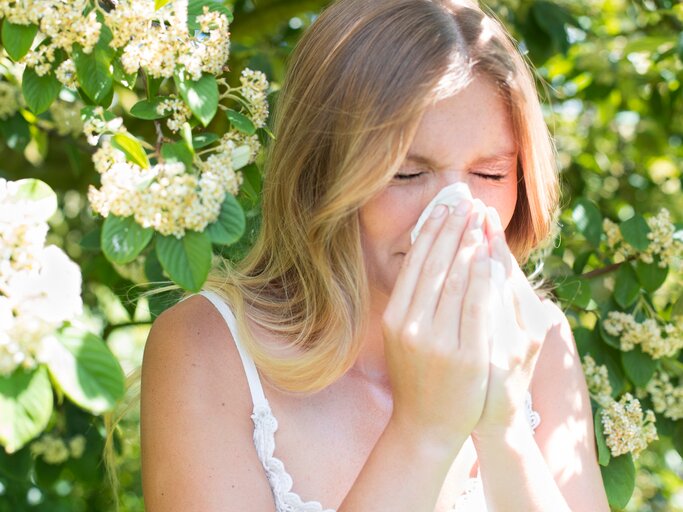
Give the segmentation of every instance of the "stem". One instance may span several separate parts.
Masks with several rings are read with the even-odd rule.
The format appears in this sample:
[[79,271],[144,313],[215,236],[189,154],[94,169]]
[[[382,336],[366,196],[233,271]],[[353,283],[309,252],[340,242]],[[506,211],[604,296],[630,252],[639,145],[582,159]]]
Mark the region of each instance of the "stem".
[[591,279],[598,276],[609,273],[619,268],[623,264],[627,262],[635,260],[637,256],[631,256],[622,262],[614,263],[606,266],[580,275],[577,277],[584,279]]
[[108,325],[103,331],[103,339],[105,339],[115,330],[121,328],[137,326],[151,325],[152,321],[132,321],[130,322],[126,322],[119,324],[112,325]]

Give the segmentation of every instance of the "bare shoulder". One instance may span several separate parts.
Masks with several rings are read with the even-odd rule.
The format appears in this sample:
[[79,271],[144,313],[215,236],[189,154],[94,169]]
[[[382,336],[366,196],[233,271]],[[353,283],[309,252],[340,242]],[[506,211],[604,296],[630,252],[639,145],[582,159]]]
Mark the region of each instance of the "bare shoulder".
[[147,512],[202,511],[219,511],[231,509],[273,510],[274,506],[270,489],[253,444],[252,402],[243,367],[229,329],[219,312],[204,296],[196,295],[182,301],[167,310],[156,319],[148,336],[143,355],[141,390],[141,429],[142,481],[145,504]]

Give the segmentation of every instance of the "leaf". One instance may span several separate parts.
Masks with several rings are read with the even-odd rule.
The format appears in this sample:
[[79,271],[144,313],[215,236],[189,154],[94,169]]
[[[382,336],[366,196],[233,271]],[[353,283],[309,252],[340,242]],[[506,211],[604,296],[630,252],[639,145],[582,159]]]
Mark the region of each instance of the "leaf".
[[97,43],[90,54],[86,54],[79,45],[74,45],[73,58],[76,68],[78,80],[84,92],[95,103],[106,107],[110,104],[110,99],[113,89],[113,75],[110,68],[112,59],[112,53],[110,48],[99,43]]
[[677,420],[673,435],[671,436],[673,443],[674,447],[682,457],[683,455],[683,420]]
[[645,354],[639,346],[635,346],[632,350],[621,352],[622,365],[628,378],[637,386],[641,388],[645,388],[657,369],[658,365],[648,354]]
[[650,229],[645,219],[640,215],[635,215],[618,226],[625,241],[639,251],[646,251],[649,245],[650,241],[647,236],[650,231]]
[[1,36],[3,46],[12,60],[16,62],[26,55],[30,49],[33,42],[38,31],[38,27],[33,24],[26,25],[14,24],[5,19],[2,26],[2,32]]
[[598,407],[594,414],[594,427],[598,456],[598,461],[601,466],[607,466],[611,457],[611,453],[606,443],[601,418],[602,412],[602,408]]
[[185,236],[179,239],[174,236],[168,236],[156,235],[156,252],[161,265],[172,280],[187,290],[198,292],[204,283],[210,269],[212,256],[211,241],[207,234],[191,231],[186,231]]
[[187,171],[191,170],[193,166],[193,152],[189,149],[184,141],[177,141],[177,142],[162,144],[161,153],[164,160],[168,162],[180,162],[184,164]]
[[209,145],[218,140],[219,136],[214,133],[206,132],[192,137],[192,144],[195,149],[199,149]]
[[47,425],[53,410],[53,398],[52,387],[45,367],[41,365],[34,370],[28,371],[18,367],[10,376],[0,376],[0,443],[9,454],[14,453],[44,430]]
[[607,466],[600,466],[604,484],[610,506],[620,509],[625,508],[629,501],[633,493],[635,486],[635,468],[631,454],[627,453],[616,457],[612,457]]
[[609,334],[604,327],[604,320],[601,319],[599,323],[599,329],[601,337],[606,344],[615,348],[621,351],[620,337]]
[[232,155],[233,170],[238,170],[245,166],[249,163],[251,151],[248,145],[243,145],[238,147],[233,150]]
[[33,68],[27,66],[24,71],[22,81],[22,92],[27,104],[31,111],[37,115],[47,110],[57,97],[62,85],[53,74],[49,73],[43,76],[38,76]]
[[621,265],[616,275],[615,289],[613,295],[616,302],[623,308],[627,308],[635,302],[639,295],[641,287],[636,274],[629,262],[624,262]]
[[91,333],[78,330],[72,327],[67,327],[61,331],[49,346],[47,365],[51,375],[58,386],[70,400],[82,408],[96,415],[112,409],[125,392],[125,380],[124,373],[118,361],[102,339]]
[[639,260],[636,263],[636,267],[635,269],[638,279],[645,290],[651,293],[657,290],[665,282],[668,272],[668,267],[659,267],[657,257],[653,262],[649,264]]
[[234,243],[241,238],[245,230],[245,216],[242,208],[233,195],[227,193],[221,207],[218,219],[207,227],[205,231],[213,244],[229,245]]
[[248,135],[252,135],[256,133],[256,128],[252,121],[248,117],[241,113],[231,109],[227,109],[226,114],[232,126],[239,131]]
[[218,88],[215,75],[205,74],[197,81],[193,81],[185,77],[185,72],[181,71],[174,74],[175,84],[181,96],[192,112],[201,122],[206,127],[214,117],[218,107]]
[[583,309],[587,308],[591,299],[591,289],[588,282],[578,278],[570,277],[557,286],[556,290],[557,296],[562,300]]
[[683,316],[683,295],[681,296],[680,296],[676,302],[672,307],[671,313],[671,317],[678,317]]
[[170,109],[167,114],[161,114],[157,113],[157,106],[164,101],[165,98],[157,98],[150,100],[144,100],[140,101],[133,106],[130,111],[130,115],[139,119],[152,120],[161,119],[170,115],[171,113]]
[[150,167],[150,162],[140,142],[134,137],[125,133],[117,133],[112,137],[111,142],[112,146],[122,151],[126,156],[127,160],[145,169]]
[[109,261],[119,264],[125,264],[133,261],[148,244],[154,234],[154,230],[150,228],[144,228],[137,223],[132,216],[124,218],[110,214],[104,221],[101,233],[101,244],[102,250]]
[[603,220],[602,215],[596,205],[592,202],[585,198],[580,198],[575,205],[572,213],[572,217],[579,231],[593,247],[598,248],[602,232],[602,224]]
[[570,47],[565,26],[567,24],[576,25],[577,23],[571,15],[562,7],[552,2],[540,0],[533,3],[531,10],[536,21],[543,30],[552,40],[556,49],[565,54]]
[[23,152],[25,148],[31,139],[28,123],[20,113],[16,113],[15,115],[5,120],[0,120],[0,133],[1,133],[6,145],[11,149],[18,152]]
[[155,10],[158,10],[170,2],[172,0],[155,0],[154,4],[155,6]]

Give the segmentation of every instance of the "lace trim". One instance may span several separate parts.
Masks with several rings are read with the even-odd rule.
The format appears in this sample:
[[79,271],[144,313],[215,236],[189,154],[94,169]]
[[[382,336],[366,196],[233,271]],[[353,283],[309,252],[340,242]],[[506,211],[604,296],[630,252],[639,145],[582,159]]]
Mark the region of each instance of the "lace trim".
[[[336,512],[332,509],[324,509],[319,501],[304,502],[298,494],[292,492],[293,479],[285,469],[282,461],[274,456],[275,440],[274,435],[278,428],[278,423],[267,403],[254,406],[252,417],[254,425],[253,441],[259,458],[264,468],[271,487],[276,505],[276,512]],[[467,503],[472,503],[472,499],[481,489],[481,481],[478,476],[468,479],[465,490],[457,499],[452,510],[458,510]],[[525,403],[527,417],[533,433],[540,423],[540,416],[532,407],[531,395],[527,392]]]
[[316,501],[303,502],[300,496],[292,491],[293,481],[291,476],[287,473],[281,460],[273,456],[275,445],[274,435],[278,428],[278,423],[268,404],[261,404],[255,406],[251,417],[255,426],[253,438],[255,447],[259,458],[265,470],[273,492],[277,512],[336,512],[331,509],[323,509],[322,504]]

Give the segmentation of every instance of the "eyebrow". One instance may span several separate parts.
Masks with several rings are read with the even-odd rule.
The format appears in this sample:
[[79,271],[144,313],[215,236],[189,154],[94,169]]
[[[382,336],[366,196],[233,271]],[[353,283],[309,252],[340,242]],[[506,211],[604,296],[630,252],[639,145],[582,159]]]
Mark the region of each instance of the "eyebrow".
[[[507,151],[489,156],[480,157],[470,163],[469,167],[474,167],[484,165],[493,165],[501,163],[508,163],[512,158],[516,159],[518,154],[517,149],[512,151]],[[424,164],[437,169],[442,167],[439,163],[427,156],[415,153],[409,153],[406,157],[405,161],[414,162],[420,164]]]

